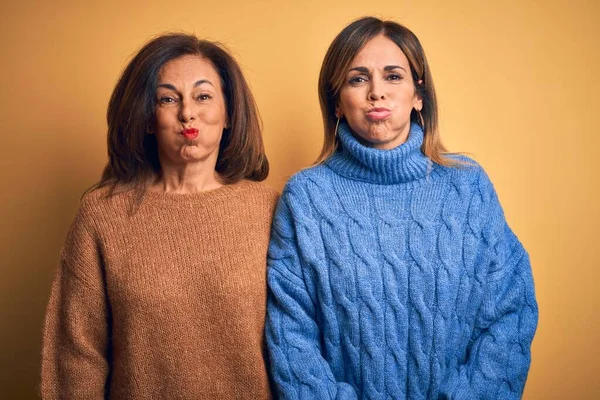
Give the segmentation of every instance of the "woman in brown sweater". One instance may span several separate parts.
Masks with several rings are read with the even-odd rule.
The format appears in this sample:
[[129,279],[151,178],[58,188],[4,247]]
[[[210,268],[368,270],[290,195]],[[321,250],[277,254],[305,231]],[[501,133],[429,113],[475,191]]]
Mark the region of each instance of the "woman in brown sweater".
[[127,66],[112,94],[108,109],[108,162],[99,183],[83,199],[67,237],[53,285],[46,318],[43,339],[41,391],[43,398],[178,399],[262,399],[270,397],[263,351],[263,332],[266,299],[265,264],[271,220],[278,194],[260,183],[269,174],[255,102],[237,63],[222,47],[187,34],[162,35],[146,44]]

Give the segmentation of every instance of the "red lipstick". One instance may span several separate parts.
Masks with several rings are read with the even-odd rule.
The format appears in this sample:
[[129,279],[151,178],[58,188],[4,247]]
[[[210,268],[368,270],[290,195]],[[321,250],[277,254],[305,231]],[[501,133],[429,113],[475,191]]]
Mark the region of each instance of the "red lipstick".
[[379,121],[384,120],[390,117],[391,115],[391,111],[385,108],[384,108],[376,107],[378,108],[373,108],[369,110],[368,109],[367,116],[368,118],[373,121]]
[[187,139],[193,140],[194,139],[198,136],[199,132],[198,129],[192,128],[185,128],[187,129],[183,129],[180,134],[183,136]]

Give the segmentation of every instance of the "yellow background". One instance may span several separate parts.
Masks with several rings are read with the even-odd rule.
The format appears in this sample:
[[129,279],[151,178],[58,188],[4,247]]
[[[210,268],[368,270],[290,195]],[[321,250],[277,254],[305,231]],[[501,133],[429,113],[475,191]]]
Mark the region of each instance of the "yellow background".
[[0,121],[2,152],[0,159],[0,299],[0,396],[7,399],[34,398],[39,366],[40,334],[49,288],[63,241],[82,192],[98,179],[105,160],[105,110],[114,83],[130,57],[151,36],[169,30],[181,30],[224,42],[239,60],[252,87],[264,121],[264,135],[272,172],[267,183],[280,190],[288,176],[315,160],[321,145],[321,123],[316,90],[320,63],[331,40],[352,19],[368,14],[394,19],[410,27],[420,38],[430,61],[440,101],[442,138],[451,150],[470,152],[486,169],[496,186],[510,224],[530,253],[540,309],[539,328],[533,344],[533,360],[524,399],[585,399],[600,396],[598,286],[600,219],[599,160],[600,138],[597,118],[600,108],[600,1],[402,1],[398,0],[296,1],[117,1],[91,2],[26,0],[6,3],[1,8]]

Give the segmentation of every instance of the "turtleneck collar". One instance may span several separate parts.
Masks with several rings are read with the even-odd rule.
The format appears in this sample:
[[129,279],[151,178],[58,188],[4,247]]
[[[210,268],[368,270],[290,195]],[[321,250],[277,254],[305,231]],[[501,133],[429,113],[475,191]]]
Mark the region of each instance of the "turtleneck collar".
[[409,135],[406,142],[391,150],[382,150],[364,146],[353,136],[346,121],[339,123],[338,136],[340,143],[338,150],[325,163],[337,173],[351,179],[379,184],[391,184],[406,183],[424,177],[432,168],[432,161],[424,155],[421,150],[424,135],[420,126],[416,123],[411,124]]

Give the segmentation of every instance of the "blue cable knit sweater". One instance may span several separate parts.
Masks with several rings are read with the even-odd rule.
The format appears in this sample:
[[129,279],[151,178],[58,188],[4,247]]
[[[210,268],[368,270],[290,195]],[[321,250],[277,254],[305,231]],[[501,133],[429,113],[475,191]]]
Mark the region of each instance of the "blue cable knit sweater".
[[495,191],[484,171],[472,161],[471,166],[450,168],[434,164],[420,152],[424,134],[416,124],[412,126],[407,142],[392,150],[378,150],[363,146],[352,136],[346,124],[341,124],[339,132],[341,147],[326,163],[298,172],[286,185],[274,219],[269,254],[268,282],[269,290],[266,335],[276,393],[283,399],[513,399],[521,397],[530,363],[530,345],[536,329],[538,313],[529,258],[521,244],[507,225]]

